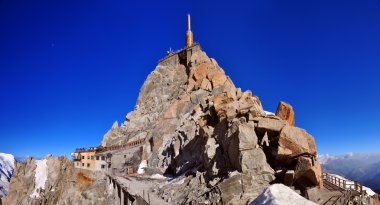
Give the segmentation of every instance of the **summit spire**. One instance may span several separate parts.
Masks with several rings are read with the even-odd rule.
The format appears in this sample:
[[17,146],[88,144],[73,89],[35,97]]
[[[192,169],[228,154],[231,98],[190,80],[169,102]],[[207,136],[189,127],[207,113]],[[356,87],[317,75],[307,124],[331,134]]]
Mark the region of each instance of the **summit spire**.
[[191,30],[191,21],[190,14],[188,14],[188,29],[186,33],[186,47],[188,47],[192,46],[193,42],[193,34]]

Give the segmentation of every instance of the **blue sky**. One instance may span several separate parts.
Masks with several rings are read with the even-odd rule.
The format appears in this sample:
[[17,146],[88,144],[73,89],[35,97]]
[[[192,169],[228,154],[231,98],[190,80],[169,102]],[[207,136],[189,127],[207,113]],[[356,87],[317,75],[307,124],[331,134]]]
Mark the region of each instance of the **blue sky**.
[[236,1],[225,3],[218,1],[129,1],[80,0],[34,1],[0,0],[0,151],[20,156],[32,155],[40,157],[50,153],[56,155],[67,154],[76,148],[97,145],[115,120],[122,122],[129,111],[133,110],[140,88],[147,76],[170,48],[175,50],[183,47],[186,28],[186,14],[192,14],[192,28],[195,38],[210,57],[214,57],[239,88],[251,90],[259,96],[266,110],[275,111],[278,101],[283,100],[292,104],[296,113],[296,125],[305,129],[315,137],[319,153],[373,152],[380,150],[380,90],[380,0],[328,0],[312,1],[298,0]]

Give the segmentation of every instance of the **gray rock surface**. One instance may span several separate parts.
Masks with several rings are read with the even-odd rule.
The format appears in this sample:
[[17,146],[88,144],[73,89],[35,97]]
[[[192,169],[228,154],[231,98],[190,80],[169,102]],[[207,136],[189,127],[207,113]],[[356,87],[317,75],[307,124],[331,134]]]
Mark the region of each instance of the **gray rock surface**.
[[[257,197],[260,192],[272,182],[283,178],[276,178],[274,169],[295,169],[294,165],[290,165],[280,160],[291,161],[295,159],[289,159],[300,150],[316,152],[314,139],[297,128],[289,126],[288,121],[276,116],[266,116],[259,98],[250,91],[243,92],[240,88],[236,88],[232,81],[214,59],[210,58],[197,46],[189,50],[180,52],[160,61],[157,67],[148,77],[142,87],[134,110],[127,115],[126,120],[119,128],[111,129],[111,133],[104,137],[102,144],[110,145],[124,143],[137,137],[146,137],[142,158],[147,161],[149,172],[177,176],[185,176],[187,182],[180,185],[164,185],[156,193],[172,203],[206,202],[219,202],[228,203],[233,201],[237,204],[245,204],[251,199]],[[285,139],[295,139],[294,149],[287,143]],[[265,146],[260,144],[264,137]],[[176,190],[183,190],[179,194]]]
[[3,199],[3,204],[6,205],[21,204],[19,205],[55,204],[59,205],[68,204],[115,204],[114,197],[112,191],[109,191],[106,185],[106,181],[103,174],[98,173],[94,173],[87,171],[74,169],[73,162],[65,157],[61,157],[55,158],[51,156],[46,156],[47,171],[47,178],[44,185],[44,189],[39,189],[37,198],[31,196],[35,188],[35,184],[36,160],[33,158],[28,158],[26,161],[17,163],[15,169],[14,174],[11,180],[10,188],[8,196]]
[[[210,58],[200,48],[198,44],[160,60],[155,70],[148,76],[141,89],[134,110],[126,115],[126,119],[120,127],[116,124],[105,134],[101,145],[106,146],[119,145],[138,139],[146,139],[143,149],[127,155],[147,161],[146,174],[163,174],[172,178],[174,182],[164,182],[154,189],[154,194],[171,204],[209,203],[236,204],[246,204],[257,196],[273,182],[283,182],[284,177],[279,174],[275,174],[274,170],[282,170],[282,174],[289,170],[296,170],[295,181],[309,180],[308,187],[319,185],[318,162],[307,164],[303,161],[298,163],[296,155],[306,151],[316,155],[315,140],[303,130],[289,125],[288,121],[284,120],[277,116],[267,116],[258,97],[247,91],[236,88],[232,81],[214,59]],[[68,160],[61,159],[48,161],[55,170],[49,174],[49,179],[46,185],[47,189],[40,195],[52,201],[58,200],[58,204],[73,202],[90,204],[94,198],[106,202],[109,197],[112,202],[112,196],[108,195],[101,176],[85,176],[91,179],[97,178],[84,188],[78,184],[77,174]],[[6,200],[14,202],[18,200],[29,205],[25,201],[33,188],[33,158],[29,161],[19,165],[13,184],[12,194]],[[62,192],[59,199],[50,196],[51,187]],[[142,151],[141,158],[134,155]],[[119,173],[126,173],[121,166]],[[16,188],[20,188],[23,192],[18,192]]]

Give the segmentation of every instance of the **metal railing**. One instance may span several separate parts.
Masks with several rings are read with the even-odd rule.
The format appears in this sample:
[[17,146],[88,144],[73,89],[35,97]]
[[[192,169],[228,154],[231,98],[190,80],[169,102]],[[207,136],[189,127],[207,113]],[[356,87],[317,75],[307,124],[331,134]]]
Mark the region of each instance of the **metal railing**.
[[328,173],[322,173],[322,177],[325,181],[329,182],[334,185],[344,190],[355,191],[359,192],[361,195],[363,192],[363,186],[357,182],[355,181],[349,181],[336,176],[332,175]]

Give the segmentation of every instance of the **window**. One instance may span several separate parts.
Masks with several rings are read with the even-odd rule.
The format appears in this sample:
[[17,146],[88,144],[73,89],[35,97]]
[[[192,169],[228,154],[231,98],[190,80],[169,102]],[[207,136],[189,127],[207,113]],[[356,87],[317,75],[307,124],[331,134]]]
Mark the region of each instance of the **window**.
[[99,160],[99,156],[96,156],[96,160]]
[[105,165],[101,165],[101,169],[104,169],[105,167]]
[[82,156],[82,159],[85,159],[85,156]]
[[124,155],[124,158],[126,158],[126,155]]
[[87,163],[87,167],[90,167],[90,163]]
[[91,156],[91,160],[95,159],[94,158],[94,156]]
[[87,159],[90,159],[90,156],[87,156]]
[[104,162],[105,158],[104,155],[103,157],[102,155],[101,160],[103,160]]
[[84,167],[84,163],[82,163],[82,167]]

